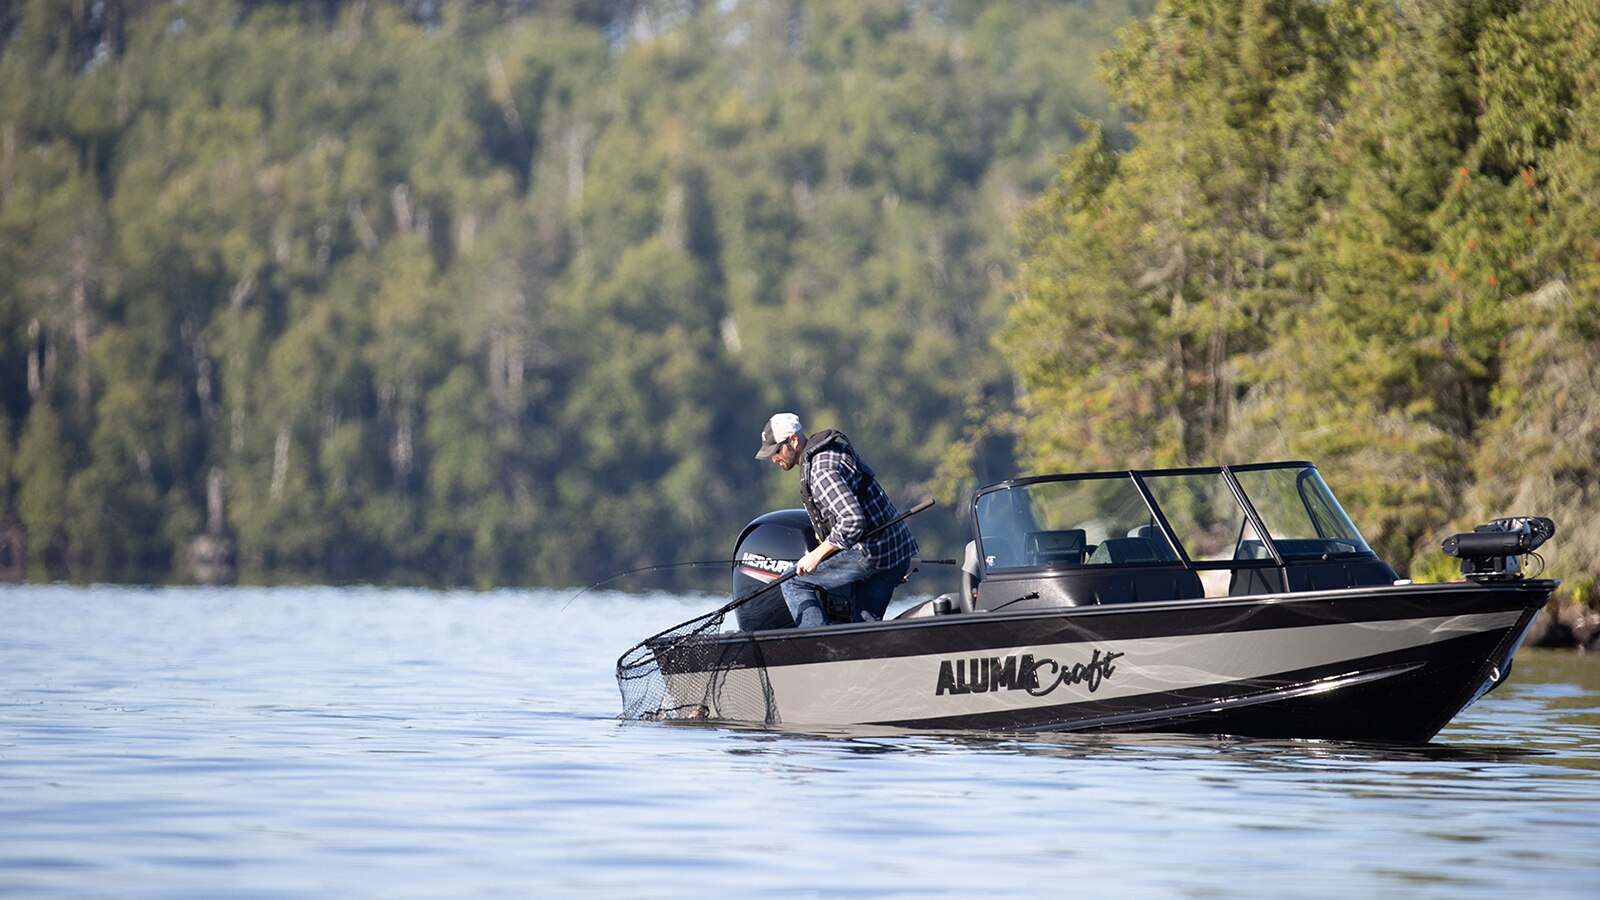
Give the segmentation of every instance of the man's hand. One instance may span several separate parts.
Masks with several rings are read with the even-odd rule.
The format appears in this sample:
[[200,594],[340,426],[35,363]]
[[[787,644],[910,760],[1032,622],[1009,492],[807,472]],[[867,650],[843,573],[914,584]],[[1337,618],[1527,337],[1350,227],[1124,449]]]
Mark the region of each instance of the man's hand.
[[807,552],[795,565],[796,572],[800,574],[806,574],[814,571],[821,561],[841,549],[827,541],[823,541],[815,548]]

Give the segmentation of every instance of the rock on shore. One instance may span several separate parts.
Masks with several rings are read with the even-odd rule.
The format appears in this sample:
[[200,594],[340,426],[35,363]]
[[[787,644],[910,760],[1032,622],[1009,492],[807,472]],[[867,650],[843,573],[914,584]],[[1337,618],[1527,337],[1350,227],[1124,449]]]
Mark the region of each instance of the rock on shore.
[[1560,648],[1574,648],[1582,652],[1600,652],[1600,610],[1590,605],[1576,603],[1563,599],[1552,599],[1534,621],[1524,642],[1525,646]]

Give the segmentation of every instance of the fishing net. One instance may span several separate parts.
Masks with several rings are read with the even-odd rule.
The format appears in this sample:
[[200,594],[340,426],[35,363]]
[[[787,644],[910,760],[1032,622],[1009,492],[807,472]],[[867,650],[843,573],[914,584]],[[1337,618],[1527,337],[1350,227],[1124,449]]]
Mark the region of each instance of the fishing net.
[[[772,592],[797,573],[791,566],[774,580],[739,597],[724,606],[655,635],[626,651],[617,662],[617,679],[624,706],[623,718],[661,720],[684,719],[711,719],[776,724],[780,721],[769,678],[765,646],[779,646],[781,641],[762,642],[753,631],[724,630],[726,615],[749,602],[773,598]],[[930,499],[863,534],[864,540],[934,505]],[[849,621],[849,601],[845,597],[842,608],[835,608],[830,596],[823,603],[830,619]],[[755,623],[751,629],[771,627]],[[763,621],[759,613],[752,621]]]
[[748,632],[722,630],[727,615],[737,607],[776,587],[776,583],[652,636],[625,652],[618,660],[616,675],[624,706],[623,718],[654,720],[691,719],[722,719],[773,724],[779,723],[761,644]]

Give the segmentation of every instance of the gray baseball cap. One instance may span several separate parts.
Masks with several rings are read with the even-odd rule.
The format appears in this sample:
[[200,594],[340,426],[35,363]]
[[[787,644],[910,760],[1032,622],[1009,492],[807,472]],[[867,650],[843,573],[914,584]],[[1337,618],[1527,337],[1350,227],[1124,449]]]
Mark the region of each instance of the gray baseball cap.
[[757,459],[765,460],[771,458],[780,444],[795,434],[803,432],[801,421],[796,414],[789,412],[779,412],[770,417],[763,429],[761,437],[762,444],[756,455]]

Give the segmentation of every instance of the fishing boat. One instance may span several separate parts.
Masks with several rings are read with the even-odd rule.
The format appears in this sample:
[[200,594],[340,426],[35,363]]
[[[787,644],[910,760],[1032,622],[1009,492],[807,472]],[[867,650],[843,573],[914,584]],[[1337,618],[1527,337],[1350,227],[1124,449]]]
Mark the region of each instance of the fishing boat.
[[1403,579],[1370,548],[1311,462],[1293,462],[1052,475],[1004,481],[977,490],[970,510],[973,529],[954,591],[925,600],[884,621],[795,628],[776,586],[789,565],[817,541],[802,510],[776,510],[749,523],[736,543],[731,604],[643,642],[618,661],[627,716],[761,723],[789,727],[858,725],[1023,732],[1166,732],[1414,743],[1428,742],[1461,710],[1506,680],[1516,648],[1558,583],[1525,573],[1555,529],[1549,519],[1527,516],[1498,519],[1444,540],[1443,550],[1461,560],[1461,579],[1426,585]]

